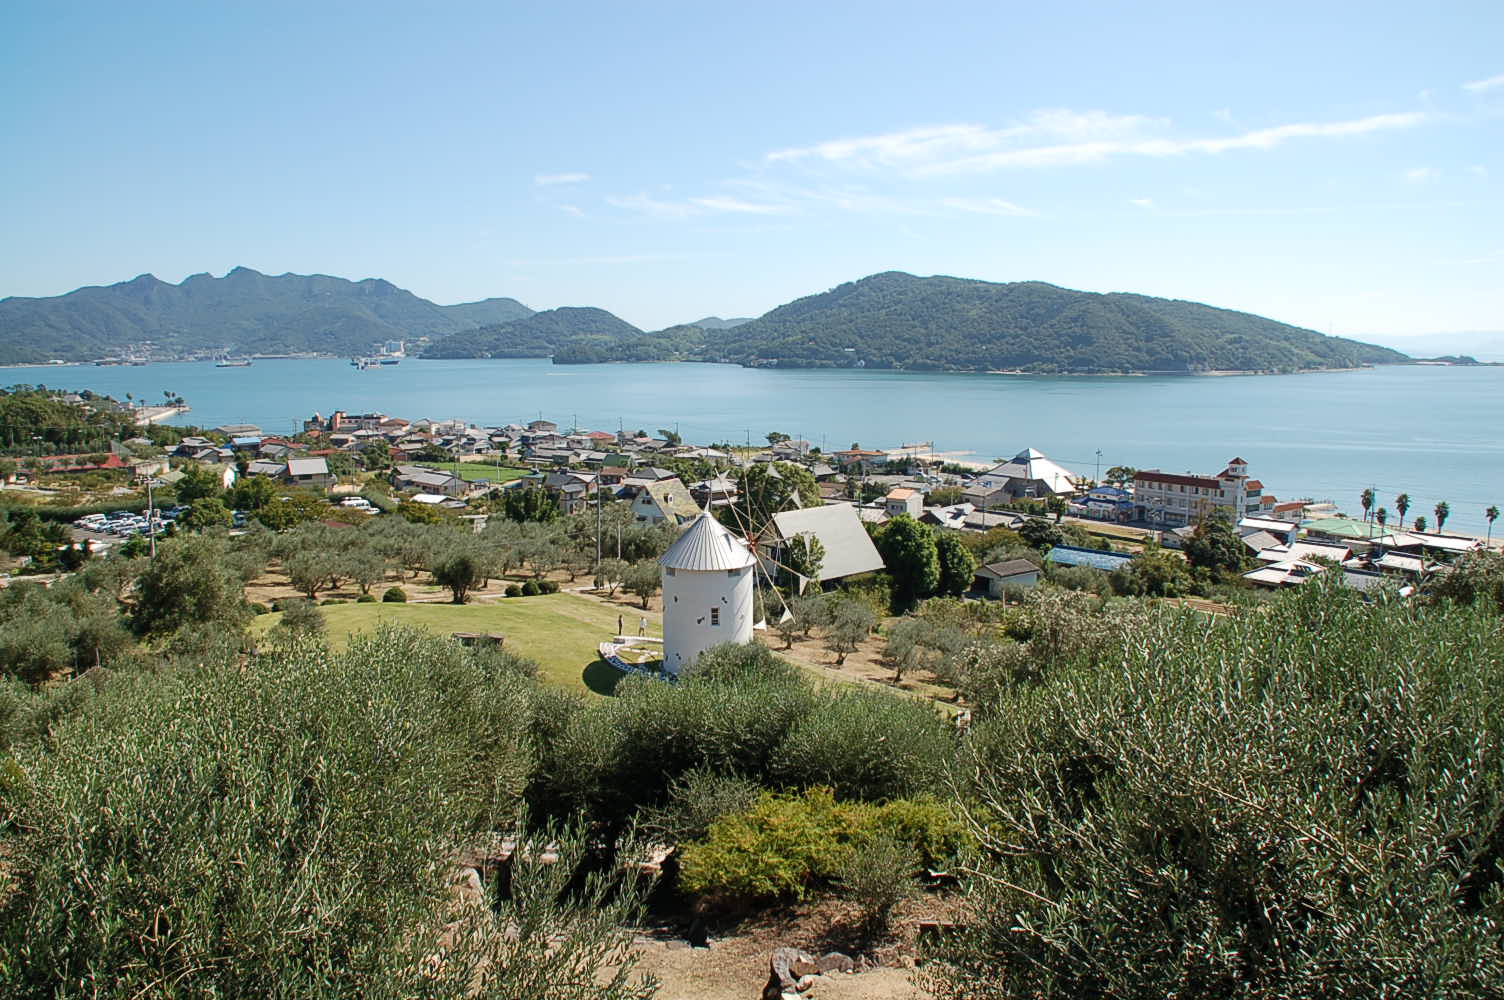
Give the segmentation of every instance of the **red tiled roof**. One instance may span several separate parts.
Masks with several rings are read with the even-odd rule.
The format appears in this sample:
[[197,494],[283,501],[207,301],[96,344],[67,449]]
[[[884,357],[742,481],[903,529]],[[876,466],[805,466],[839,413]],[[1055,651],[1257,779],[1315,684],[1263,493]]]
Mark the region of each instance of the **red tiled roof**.
[[1249,480],[1246,484],[1247,490],[1262,490],[1263,486],[1262,482],[1257,480]]
[[1240,457],[1235,457],[1234,459],[1230,460],[1229,465],[1246,465],[1247,461]]
[[1140,470],[1135,475],[1135,481],[1176,485],[1196,486],[1211,489],[1217,489],[1221,487],[1221,481],[1215,478],[1198,476],[1170,474],[1160,472],[1156,470]]

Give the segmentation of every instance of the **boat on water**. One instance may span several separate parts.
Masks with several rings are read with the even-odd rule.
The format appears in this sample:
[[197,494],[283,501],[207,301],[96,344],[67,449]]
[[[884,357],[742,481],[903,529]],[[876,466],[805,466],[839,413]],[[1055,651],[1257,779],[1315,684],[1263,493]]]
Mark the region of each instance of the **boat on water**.
[[401,359],[396,357],[381,357],[378,362],[382,365],[395,365],[399,364]]
[[252,365],[252,361],[248,359],[231,359],[227,357],[222,357],[215,362],[216,368],[228,368],[249,367]]

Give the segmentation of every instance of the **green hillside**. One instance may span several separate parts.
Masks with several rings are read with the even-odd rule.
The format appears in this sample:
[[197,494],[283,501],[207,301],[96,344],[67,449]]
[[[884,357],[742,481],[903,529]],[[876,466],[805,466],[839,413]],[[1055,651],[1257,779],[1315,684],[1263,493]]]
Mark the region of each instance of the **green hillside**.
[[[622,344],[642,336],[642,331],[605,310],[589,307],[563,307],[533,314],[524,318],[449,335],[431,345],[422,353],[425,358],[506,358],[547,357],[571,345],[602,345],[619,354]],[[597,360],[621,360],[617,356]]]
[[1405,356],[1389,349],[1337,338],[1255,316],[1194,303],[1136,295],[1077,292],[1040,282],[1002,284],[948,277],[923,278],[890,271],[794,301],[731,330],[707,332],[706,358],[740,363],[801,367],[852,366],[930,370],[1016,370],[1034,372],[1198,372],[1218,370],[1289,371],[1403,361]]
[[531,310],[509,298],[442,307],[379,278],[354,281],[323,275],[267,275],[239,266],[221,278],[199,273],[174,286],[147,274],[115,285],[87,287],[50,299],[13,297],[0,300],[0,363],[98,359],[133,352],[157,357],[224,351],[236,354],[314,353],[361,354],[383,340],[437,337],[484,323],[527,316]]

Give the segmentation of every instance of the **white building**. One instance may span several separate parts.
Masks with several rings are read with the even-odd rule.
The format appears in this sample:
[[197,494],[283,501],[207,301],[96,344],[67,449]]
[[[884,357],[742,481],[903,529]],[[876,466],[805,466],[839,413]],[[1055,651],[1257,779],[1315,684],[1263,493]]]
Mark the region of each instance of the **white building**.
[[722,643],[746,643],[752,639],[756,558],[746,543],[720,524],[707,510],[694,519],[659,561],[662,569],[664,672],[677,676],[706,650]]
[[1234,525],[1249,515],[1259,515],[1266,504],[1262,483],[1247,476],[1247,463],[1235,457],[1222,472],[1214,476],[1181,475],[1143,469],[1135,474],[1133,500],[1137,517],[1141,520],[1168,526],[1178,526],[1198,523],[1220,509]]

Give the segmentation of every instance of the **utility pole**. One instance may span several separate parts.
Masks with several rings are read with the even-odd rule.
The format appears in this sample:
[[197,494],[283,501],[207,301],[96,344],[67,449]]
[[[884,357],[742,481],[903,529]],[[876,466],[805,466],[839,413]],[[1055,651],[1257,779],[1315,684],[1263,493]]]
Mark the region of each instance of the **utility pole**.
[[604,467],[597,471],[595,486],[597,526],[595,569],[599,572],[602,559],[601,554],[602,513],[601,498],[601,479]]
[[1096,483],[1100,484],[1101,462],[1102,453],[1101,449],[1097,449],[1095,453],[1096,459],[1096,472],[1095,479]]

